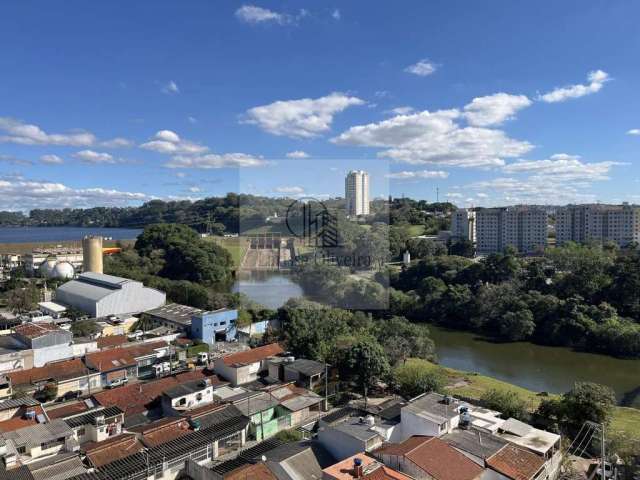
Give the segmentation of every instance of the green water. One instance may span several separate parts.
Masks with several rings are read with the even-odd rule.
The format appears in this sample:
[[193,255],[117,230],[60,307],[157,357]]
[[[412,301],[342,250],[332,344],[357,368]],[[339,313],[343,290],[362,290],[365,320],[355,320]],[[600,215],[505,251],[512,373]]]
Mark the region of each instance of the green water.
[[574,381],[590,381],[610,386],[616,393],[619,402],[624,405],[640,408],[640,360],[624,360],[602,355],[573,351],[566,348],[542,346],[524,342],[510,343],[494,343],[480,338],[472,333],[453,331],[430,326],[432,337],[436,343],[438,359],[442,365],[460,370],[480,373],[539,392],[562,393],[570,389]]

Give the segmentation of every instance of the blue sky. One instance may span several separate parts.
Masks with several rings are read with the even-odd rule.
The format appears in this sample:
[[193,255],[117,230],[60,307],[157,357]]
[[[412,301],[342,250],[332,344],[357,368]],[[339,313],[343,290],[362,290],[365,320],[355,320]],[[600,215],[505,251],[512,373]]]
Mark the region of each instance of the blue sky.
[[639,2],[588,1],[538,2],[505,1],[310,2],[114,1],[88,4],[74,0],[39,2],[26,0],[1,4],[0,10],[0,209],[21,210],[39,207],[110,205],[134,205],[153,198],[197,198],[237,191],[268,195],[342,195],[344,172],[361,167],[371,172],[374,196],[399,195],[435,200],[435,192],[459,205],[500,205],[516,203],[640,202],[640,61]]

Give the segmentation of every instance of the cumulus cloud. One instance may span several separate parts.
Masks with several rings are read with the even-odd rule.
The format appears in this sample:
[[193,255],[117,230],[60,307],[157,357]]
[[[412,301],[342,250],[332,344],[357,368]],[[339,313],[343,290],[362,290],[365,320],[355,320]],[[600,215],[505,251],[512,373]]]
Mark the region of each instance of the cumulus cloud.
[[405,72],[413,74],[424,77],[428,76],[434,73],[437,69],[437,65],[431,62],[427,59],[422,59],[416,63],[405,68]]
[[56,164],[63,164],[64,160],[60,157],[54,154],[45,154],[40,157],[40,160],[42,163],[55,165]]
[[175,81],[171,80],[162,87],[162,92],[166,94],[176,94],[180,93],[180,89]]
[[640,129],[631,129],[626,132],[629,135],[636,136],[640,136]]
[[83,163],[92,164],[110,164],[117,163],[117,160],[111,155],[107,153],[102,152],[98,152],[88,149],[77,152],[72,155],[76,158],[80,159]]
[[405,180],[428,179],[432,179],[436,178],[443,179],[448,178],[449,174],[448,172],[444,171],[418,170],[420,171],[403,171],[387,174],[386,177],[391,179],[398,180]]
[[608,180],[610,171],[613,166],[622,165],[620,162],[606,161],[593,163],[582,162],[579,156],[566,154],[556,154],[547,159],[541,160],[523,160],[504,166],[503,171],[510,174],[519,173],[526,173],[535,175],[534,180],[539,177],[551,177],[547,180],[553,182],[564,181],[583,181],[588,182]]
[[283,25],[289,24],[293,21],[293,17],[287,14],[280,13],[264,8],[252,5],[244,5],[236,10],[235,15],[240,21],[250,24],[270,23],[274,24]]
[[100,146],[107,148],[127,148],[133,146],[134,142],[125,138],[119,137],[115,137],[115,138],[101,142]]
[[8,163],[8,164],[24,166],[33,165],[32,161],[9,155],[0,154],[0,163]]
[[524,95],[513,95],[505,93],[498,93],[487,96],[474,98],[471,102],[464,107],[464,115],[470,125],[481,126],[500,125],[506,120],[513,119],[516,112],[533,104],[530,99]]
[[454,192],[449,192],[451,193],[447,193],[446,196],[448,198],[461,198],[464,196],[460,193]]
[[246,113],[246,123],[254,124],[263,130],[274,135],[302,138],[316,137],[330,129],[334,115],[341,112],[351,106],[364,104],[365,102],[357,97],[349,96],[338,92],[334,92],[326,96],[314,99],[308,98],[283,101],[277,101],[267,105],[259,106],[249,109]]
[[286,194],[299,195],[304,193],[304,188],[303,188],[299,186],[280,186],[282,187],[277,187],[275,190],[276,192]]
[[140,145],[141,148],[164,154],[168,154],[172,155],[177,154],[201,154],[208,151],[208,147],[182,139],[178,134],[170,130],[160,130],[154,135],[153,139]]
[[37,208],[55,208],[68,207],[83,208],[97,206],[123,206],[140,203],[151,198],[145,194],[101,188],[88,188],[80,189],[72,188],[61,183],[32,181],[22,178],[0,178],[0,202],[6,210],[27,210]]
[[309,154],[305,152],[300,150],[295,150],[297,151],[292,151],[287,153],[286,156],[288,158],[300,159],[309,158]]
[[539,99],[545,102],[550,103],[562,102],[573,98],[577,98],[598,92],[610,78],[608,74],[601,70],[590,71],[587,78],[588,82],[587,84],[578,84],[560,87],[540,96]]
[[407,115],[413,112],[414,112],[414,108],[409,106],[399,106],[401,107],[396,107],[385,112],[386,113],[396,115]]
[[192,186],[187,190],[191,193],[198,193],[202,191],[200,187],[194,186]]
[[519,158],[533,148],[530,143],[510,138],[501,130],[469,126],[461,127],[457,121],[462,114],[456,109],[418,112],[410,115],[399,115],[380,122],[352,127],[338,136],[332,139],[333,144],[385,148],[378,156],[410,164],[434,164],[463,167],[493,167],[505,165],[504,158]]
[[96,141],[96,137],[91,133],[82,131],[66,133],[62,134],[58,133],[47,133],[36,125],[23,123],[21,121],[6,117],[0,117],[0,132],[4,132],[4,134],[0,133],[0,142],[5,142],[26,145],[47,145],[70,146],[90,146]]
[[240,153],[218,154],[211,153],[203,155],[176,155],[163,165],[169,168],[185,168],[208,169],[230,168],[257,167],[265,166],[267,163],[264,159],[246,154]]

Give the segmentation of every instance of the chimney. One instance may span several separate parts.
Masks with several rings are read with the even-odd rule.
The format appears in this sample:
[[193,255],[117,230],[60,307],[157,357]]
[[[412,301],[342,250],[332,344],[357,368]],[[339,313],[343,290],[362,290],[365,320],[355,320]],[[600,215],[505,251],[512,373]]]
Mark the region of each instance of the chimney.
[[359,479],[363,477],[363,472],[362,459],[360,458],[355,458],[354,461],[353,476],[355,479]]

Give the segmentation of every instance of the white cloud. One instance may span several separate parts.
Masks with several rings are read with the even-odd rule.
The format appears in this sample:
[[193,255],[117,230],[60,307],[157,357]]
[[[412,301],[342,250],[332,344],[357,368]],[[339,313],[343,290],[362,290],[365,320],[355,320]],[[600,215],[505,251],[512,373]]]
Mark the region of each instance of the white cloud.
[[573,98],[577,98],[598,92],[603,87],[604,83],[610,80],[609,74],[601,70],[596,70],[589,72],[587,79],[589,83],[585,85],[579,84],[556,88],[550,92],[547,93],[540,96],[539,99],[545,102],[550,103],[562,102]]
[[276,12],[268,9],[252,5],[244,5],[236,10],[235,14],[238,19],[246,23],[252,24],[269,23],[284,25],[291,23],[293,19],[290,15]]
[[565,181],[579,181],[588,182],[608,180],[610,171],[613,166],[622,164],[618,162],[608,161],[593,163],[586,163],[581,161],[579,156],[564,154],[554,154],[549,159],[539,160],[523,160],[504,166],[503,171],[510,174],[519,173],[526,173],[535,175],[533,179],[548,177],[548,181],[554,182]]
[[556,204],[570,202],[591,202],[595,200],[595,195],[580,191],[584,186],[575,185],[570,182],[564,183],[549,182],[547,178],[526,178],[522,180],[510,177],[500,177],[489,180],[472,183],[465,187],[478,190],[488,190],[492,192],[495,203],[512,204],[522,203],[543,204]]
[[532,145],[525,141],[521,141],[510,138],[501,130],[475,127],[461,128],[456,121],[462,115],[455,109],[431,112],[425,111],[407,115],[401,115],[387,119],[381,122],[352,127],[332,140],[335,144],[387,148],[377,155],[410,164],[434,164],[464,167],[492,167],[505,165],[504,159],[520,157],[532,149]]
[[297,151],[292,151],[287,153],[286,156],[288,158],[296,158],[298,159],[309,158],[309,154],[305,152],[300,150],[295,150]]
[[487,96],[474,98],[471,103],[467,104],[464,108],[464,115],[470,125],[479,126],[501,125],[505,120],[512,119],[517,111],[530,106],[532,103],[530,99],[524,95],[513,95],[505,93],[498,93]]
[[340,10],[336,8],[333,12],[332,15],[332,17],[336,20],[340,20],[341,18],[341,14]]
[[0,154],[0,162],[3,163],[7,163],[15,165],[26,166],[33,165],[33,161],[27,160],[10,155],[8,155]]
[[389,174],[386,175],[387,178],[398,180],[432,179],[437,178],[443,179],[448,178],[449,174],[448,172],[444,171],[418,170],[420,171],[402,171]]
[[448,198],[462,198],[463,196],[461,193],[453,192],[449,193],[447,193],[446,196]]
[[117,163],[117,160],[111,155],[107,153],[90,150],[86,149],[78,152],[72,155],[76,158],[80,159],[82,162],[90,164],[110,164]]
[[405,72],[414,74],[422,77],[428,76],[434,73],[437,69],[437,65],[431,62],[427,59],[422,59],[416,63],[405,68]]
[[482,198],[488,198],[489,196],[488,194],[481,192],[480,192],[476,194],[477,197]]
[[186,168],[209,169],[229,168],[252,167],[257,167],[264,166],[268,163],[263,159],[246,154],[241,153],[219,154],[211,154],[193,156],[187,155],[176,155],[163,165],[169,168]]
[[162,92],[166,94],[179,94],[180,90],[176,82],[172,80],[171,80],[162,87]]
[[364,104],[364,101],[356,97],[348,96],[342,93],[334,92],[329,95],[314,99],[308,98],[284,101],[279,101],[266,105],[255,107],[248,110],[246,123],[257,125],[266,132],[276,135],[305,138],[315,137],[329,130],[333,120],[333,116],[351,106]]
[[198,119],[192,116],[188,116],[187,119],[189,123],[194,124],[198,123]]
[[411,113],[414,112],[414,108],[409,106],[399,106],[401,107],[396,107],[392,109],[385,112],[390,114],[397,115],[406,115]]
[[91,133],[82,131],[72,132],[64,134],[51,134],[47,133],[37,126],[32,124],[27,124],[11,118],[5,117],[0,117],[0,132],[5,132],[5,135],[0,134],[0,142],[6,142],[27,145],[48,145],[71,146],[91,146],[96,140],[95,136]]
[[190,193],[198,193],[202,191],[201,188],[200,188],[196,186],[193,186],[188,189]]
[[181,139],[179,135],[170,130],[160,130],[155,135],[151,141],[144,143],[139,146],[142,148],[164,154],[169,154],[173,155],[178,154],[191,154],[195,155],[204,153],[208,151],[208,147],[185,140]]
[[60,157],[54,154],[45,154],[40,157],[40,161],[43,163],[48,164],[63,164],[64,160]]
[[116,137],[106,141],[101,142],[101,146],[107,148],[127,148],[133,146],[134,142],[125,138],[120,137]]
[[23,211],[35,208],[60,208],[69,207],[82,208],[107,205],[112,206],[123,206],[140,203],[151,198],[145,194],[101,188],[90,188],[78,189],[69,187],[61,183],[32,181],[21,178],[0,178],[0,203],[5,209]]
[[281,186],[283,187],[278,187],[274,190],[279,193],[288,194],[299,195],[304,193],[304,188],[303,188],[299,186]]
[[626,132],[629,135],[636,136],[640,136],[640,129],[631,129]]

